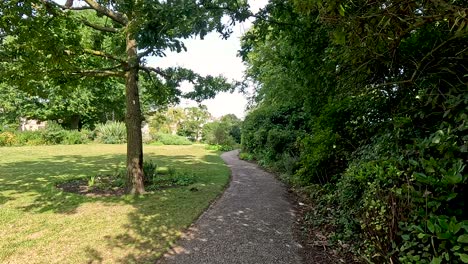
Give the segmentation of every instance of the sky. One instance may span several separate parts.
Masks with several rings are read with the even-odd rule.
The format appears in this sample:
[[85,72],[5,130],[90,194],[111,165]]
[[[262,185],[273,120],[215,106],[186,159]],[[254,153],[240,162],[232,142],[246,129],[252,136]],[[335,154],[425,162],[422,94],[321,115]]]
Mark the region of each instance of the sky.
[[[247,21],[243,23],[235,25],[233,33],[228,40],[223,40],[218,33],[211,33],[205,36],[204,40],[196,39],[189,39],[185,41],[187,52],[178,53],[174,52],[168,52],[166,57],[147,57],[148,65],[162,68],[174,66],[179,66],[191,69],[200,74],[205,75],[223,75],[229,80],[242,80],[245,67],[242,62],[241,58],[237,57],[237,52],[240,48],[240,37],[252,26],[251,21]],[[241,93],[235,92],[233,93],[220,93],[213,99],[207,100],[202,103],[208,107],[208,111],[215,117],[219,117],[231,113],[241,118],[245,116],[245,108],[248,100]],[[248,0],[253,12],[257,12],[259,8],[264,7],[269,0]],[[182,100],[180,106],[184,107],[197,105],[194,101],[186,100]],[[181,87],[184,92],[190,90],[190,87],[186,85]]]

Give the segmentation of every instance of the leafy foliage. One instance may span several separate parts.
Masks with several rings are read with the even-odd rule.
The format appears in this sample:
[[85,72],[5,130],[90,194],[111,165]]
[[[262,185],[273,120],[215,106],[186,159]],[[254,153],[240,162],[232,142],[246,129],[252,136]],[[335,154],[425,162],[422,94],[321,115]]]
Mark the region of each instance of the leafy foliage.
[[[187,186],[196,183],[196,178],[194,174],[186,171],[181,171],[177,170],[173,167],[160,167],[152,160],[144,161],[143,168],[145,177],[144,182],[147,187],[146,189],[150,191],[155,191],[164,188]],[[104,174],[93,175],[88,178],[88,187],[100,190],[107,190],[111,189],[116,190],[124,188],[126,179],[126,170],[117,167],[112,174]],[[72,179],[71,182],[76,181],[76,179]]]
[[285,1],[273,0],[261,11],[253,29],[244,36],[241,54],[248,65],[247,81],[257,85],[252,101],[252,108],[243,125],[242,134],[243,155],[281,172],[286,180],[307,190],[316,205],[307,218],[309,224],[335,231],[330,237],[332,241],[353,245],[342,250],[350,250],[362,260],[373,263],[466,263],[466,226],[468,218],[462,208],[466,207],[467,170],[466,166],[467,138],[467,50],[464,44],[468,39],[465,2],[460,1],[424,2],[400,1],[354,2],[297,0]]
[[202,126],[207,122],[211,115],[208,111],[207,107],[204,105],[197,107],[190,107],[185,109],[185,116],[184,120],[180,123],[180,128],[177,133],[182,136],[186,137],[193,141],[200,141],[202,134]]
[[[90,103],[96,92],[89,89],[91,80],[102,79],[104,83],[119,83],[125,81],[125,117],[128,140],[127,163],[140,169],[143,164],[142,135],[140,129],[143,118],[140,92],[145,91],[143,99],[146,104],[146,109],[176,101],[181,97],[192,98],[198,102],[215,96],[217,92],[232,90],[233,86],[222,76],[202,76],[188,69],[178,68],[163,69],[146,65],[145,56],[165,56],[165,50],[181,52],[186,49],[183,43],[184,39],[195,36],[202,38],[209,32],[217,31],[226,39],[232,31],[231,27],[235,22],[247,19],[249,14],[247,0],[194,1],[104,1],[86,0],[79,7],[71,0],[62,5],[52,0],[8,0],[0,2],[0,77],[9,87],[26,93],[41,103],[48,102],[52,99],[58,99],[54,106],[59,106],[61,115],[72,111],[74,127],[77,119],[76,114],[80,113],[80,104],[68,109],[69,104],[61,102],[70,91],[82,90],[75,94],[78,99],[85,101],[84,108],[89,111],[94,106]],[[129,170],[129,183],[128,193],[144,193],[144,187],[138,175],[130,172],[140,170]],[[193,86],[193,91],[183,94],[178,87],[182,81],[189,81]],[[141,90],[138,84],[140,76],[144,84]],[[119,138],[111,138],[109,142],[119,142]],[[41,91],[45,91],[47,95],[42,95]],[[120,95],[115,100],[123,99]]]
[[240,143],[240,125],[241,121],[233,114],[222,116],[220,120],[211,122],[204,125],[202,133],[203,137],[203,141],[208,144],[215,146],[215,148],[222,151],[226,151],[234,149],[236,145]]
[[46,128],[35,131],[17,131],[13,130],[0,133],[0,146],[22,146],[26,145],[30,146],[41,145],[49,145],[64,144],[66,145],[83,144],[89,143],[91,139],[89,131],[84,130],[80,131],[76,130],[66,130],[60,125],[56,123],[52,122],[48,122]]
[[98,124],[95,129],[96,137],[96,141],[101,143],[108,144],[121,144],[126,142],[127,138],[125,124],[121,122],[108,122],[104,124]]
[[185,137],[177,135],[168,134],[162,133],[154,133],[156,134],[152,134],[152,136],[153,140],[157,143],[161,143],[164,145],[190,145],[193,143]]

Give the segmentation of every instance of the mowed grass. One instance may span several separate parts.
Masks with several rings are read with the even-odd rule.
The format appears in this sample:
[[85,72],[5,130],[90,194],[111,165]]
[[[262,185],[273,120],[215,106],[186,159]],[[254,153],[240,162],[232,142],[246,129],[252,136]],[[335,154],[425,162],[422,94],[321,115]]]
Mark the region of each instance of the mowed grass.
[[83,177],[87,178],[98,173],[111,173],[124,164],[126,145],[91,145],[70,145],[0,148],[0,263],[153,263],[203,211],[216,196],[221,193],[229,178],[229,170],[217,153],[204,149],[202,145],[180,146],[144,146],[145,158],[153,160],[160,166],[173,166],[176,170],[193,172],[198,182],[190,186],[165,189],[138,197],[129,196],[117,197],[87,197],[76,194],[62,192],[55,187],[55,183],[68,179]]

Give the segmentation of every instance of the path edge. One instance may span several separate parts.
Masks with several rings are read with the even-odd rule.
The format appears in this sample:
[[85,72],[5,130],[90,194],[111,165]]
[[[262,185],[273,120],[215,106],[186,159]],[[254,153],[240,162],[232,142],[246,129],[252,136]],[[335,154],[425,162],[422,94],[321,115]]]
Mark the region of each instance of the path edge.
[[232,168],[227,165],[226,161],[222,157],[223,154],[233,151],[237,151],[238,149],[233,150],[221,152],[217,153],[224,163],[229,169],[228,181],[218,195],[210,201],[209,205],[203,210],[200,213],[190,225],[182,230],[180,235],[166,250],[163,254],[156,258],[155,264],[160,264],[163,259],[167,256],[169,252],[173,250],[178,246],[180,241],[191,234],[193,232],[192,229],[209,210],[218,203],[220,199],[225,193],[227,189],[231,186],[232,182],[233,175]]

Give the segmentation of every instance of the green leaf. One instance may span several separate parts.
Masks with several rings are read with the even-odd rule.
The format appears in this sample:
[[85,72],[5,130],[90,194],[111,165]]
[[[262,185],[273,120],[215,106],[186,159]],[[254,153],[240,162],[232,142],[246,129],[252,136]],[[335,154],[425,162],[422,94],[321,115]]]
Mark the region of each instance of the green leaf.
[[449,225],[449,231],[453,233],[454,234],[459,233],[457,232],[461,229],[462,225],[462,222],[456,223],[456,220],[452,219]]
[[346,43],[346,35],[344,31],[342,30],[338,30],[333,33],[334,37],[334,39],[335,43],[341,45],[345,45]]
[[434,224],[430,221],[428,219],[427,223],[427,227],[431,233],[434,233],[435,229]]
[[442,226],[443,230],[448,230],[449,226],[446,219],[439,218],[438,221],[438,222],[441,228]]
[[430,263],[431,264],[438,264],[442,263],[442,257],[433,257],[433,258]]
[[343,5],[340,4],[339,7],[338,12],[339,10],[339,14],[342,16],[345,16],[345,10],[343,6]]
[[460,254],[459,256],[461,261],[464,263],[468,263],[468,254]]
[[439,233],[438,232],[437,237],[442,240],[449,239],[453,236],[449,233],[447,232],[443,233]]
[[460,236],[459,236],[457,240],[457,242],[464,243],[468,243],[468,234],[464,234]]

